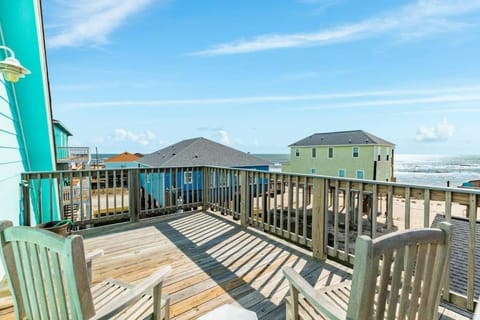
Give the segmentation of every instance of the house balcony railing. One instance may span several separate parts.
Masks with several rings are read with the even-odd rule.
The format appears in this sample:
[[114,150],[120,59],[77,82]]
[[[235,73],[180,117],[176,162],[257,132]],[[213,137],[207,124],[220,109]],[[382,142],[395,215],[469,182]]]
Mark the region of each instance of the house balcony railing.
[[471,189],[446,188],[321,176],[280,173],[213,167],[177,167],[173,168],[143,168],[108,170],[90,170],[23,173],[24,220],[26,225],[31,225],[30,215],[37,217],[37,223],[58,218],[72,220],[76,229],[94,228],[111,224],[135,222],[157,216],[187,211],[206,210],[238,219],[241,225],[274,235],[310,250],[315,258],[332,259],[350,266],[354,263],[354,242],[358,234],[366,234],[374,238],[382,234],[404,229],[428,227],[440,219],[449,220],[459,219],[468,226],[460,235],[465,242],[459,259],[452,259],[449,280],[445,286],[444,300],[466,310],[473,311],[480,292],[480,282],[475,282],[476,265],[480,265],[480,257],[475,246],[477,219],[480,209],[480,191]]
[[90,161],[90,154],[89,147],[57,147],[56,150],[57,163],[81,162],[86,162]]

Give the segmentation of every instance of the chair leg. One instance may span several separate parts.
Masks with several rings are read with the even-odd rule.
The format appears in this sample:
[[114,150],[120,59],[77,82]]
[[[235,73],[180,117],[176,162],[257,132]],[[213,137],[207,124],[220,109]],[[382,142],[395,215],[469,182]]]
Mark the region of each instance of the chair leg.
[[162,288],[162,282],[161,282],[153,288],[153,292],[152,296],[153,302],[153,314],[152,319],[155,320],[163,320],[162,313],[162,298],[161,294]]
[[163,318],[164,320],[168,320],[170,319],[169,315],[170,309],[169,311],[170,297],[169,295],[163,295],[164,303],[165,303],[163,309],[164,313]]
[[297,319],[293,312],[292,303],[291,299],[293,298],[291,296],[287,296],[285,303],[285,312],[286,320],[295,320]]

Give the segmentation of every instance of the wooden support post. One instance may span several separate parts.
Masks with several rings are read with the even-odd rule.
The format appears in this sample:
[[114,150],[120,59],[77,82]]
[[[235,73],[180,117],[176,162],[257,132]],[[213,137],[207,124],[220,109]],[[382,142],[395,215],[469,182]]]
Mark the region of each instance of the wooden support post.
[[326,224],[325,226],[327,212],[326,207],[326,197],[325,193],[326,188],[325,184],[326,180],[321,178],[315,178],[313,181],[313,199],[312,222],[312,244],[313,258],[318,259],[324,260],[327,258],[327,254],[325,242]]
[[210,194],[209,185],[209,172],[207,167],[203,167],[202,170],[202,210],[205,211],[207,210],[209,201],[209,192]]
[[248,226],[248,222],[247,215],[248,217],[247,208],[247,202],[249,183],[247,173],[248,172],[244,170],[240,172],[240,219],[241,225],[246,227]]
[[21,185],[22,189],[23,197],[23,225],[27,226],[31,226],[31,222],[30,201],[30,196],[29,181],[26,177],[22,175]]
[[476,194],[469,194],[469,203],[467,206],[467,217],[469,221],[469,232],[468,255],[468,267],[467,290],[467,310],[474,311],[474,289],[475,267],[475,230],[477,218],[476,215],[477,211],[476,202]]
[[139,213],[140,208],[139,204],[140,192],[139,169],[130,169],[128,172],[128,184],[129,204],[130,222],[138,222],[140,214]]

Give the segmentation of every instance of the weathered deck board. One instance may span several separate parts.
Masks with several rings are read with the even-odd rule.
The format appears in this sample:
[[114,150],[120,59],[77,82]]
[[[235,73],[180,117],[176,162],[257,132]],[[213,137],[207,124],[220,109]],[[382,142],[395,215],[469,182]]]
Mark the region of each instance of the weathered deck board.
[[[341,281],[350,276],[351,269],[331,261],[323,263],[313,260],[310,252],[251,229],[242,228],[235,222],[223,217],[201,212],[190,214],[184,214],[157,223],[134,225],[121,228],[113,228],[114,232],[89,232],[84,234],[86,250],[100,248],[105,251],[105,255],[94,262],[93,275],[93,282],[96,283],[108,278],[115,278],[129,282],[135,282],[146,277],[159,266],[168,264],[173,267],[173,271],[164,284],[164,289],[171,297],[171,317],[176,320],[193,319],[225,303],[236,303],[257,313],[259,319],[285,319],[284,300],[289,287],[284,279],[281,270],[284,265],[292,266],[317,288]],[[440,312],[441,319],[462,319],[460,315],[441,308]],[[2,314],[2,319],[14,319],[11,311],[7,315]]]
[[135,282],[146,276],[159,265],[170,264],[173,268],[173,272],[164,283],[164,290],[171,295],[171,319],[190,319],[195,318],[225,303],[235,302],[258,313],[260,319],[272,314],[275,319],[284,317],[283,300],[288,290],[288,285],[284,280],[280,269],[286,265],[292,266],[299,271],[312,283],[333,283],[349,277],[349,269],[334,263],[322,264],[312,259],[310,253],[252,230],[239,227],[237,223],[206,213],[198,213],[152,225],[98,237],[86,236],[86,249],[102,248],[106,255],[94,263],[94,282],[101,281],[108,277],[114,277],[126,281]]

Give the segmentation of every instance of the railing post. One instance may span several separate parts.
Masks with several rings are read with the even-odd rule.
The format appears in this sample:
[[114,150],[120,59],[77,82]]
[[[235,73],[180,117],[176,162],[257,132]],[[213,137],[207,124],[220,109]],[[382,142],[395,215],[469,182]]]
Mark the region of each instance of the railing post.
[[210,194],[209,185],[209,176],[208,169],[207,167],[203,167],[202,172],[202,210],[205,211],[207,210],[209,201],[209,192]]
[[21,184],[23,199],[23,225],[26,226],[31,226],[31,222],[30,203],[30,195],[29,180],[23,174],[22,177]]
[[246,227],[248,226],[247,215],[247,205],[248,187],[249,183],[247,179],[247,172],[245,171],[241,171],[240,174],[241,187],[240,192],[240,219],[241,225]]
[[325,243],[326,217],[327,214],[326,209],[326,199],[325,192],[326,188],[325,186],[326,180],[322,178],[313,178],[313,200],[312,223],[312,247],[313,257],[316,259],[326,260],[327,256]]
[[128,186],[129,202],[130,222],[139,222],[139,196],[140,188],[139,169],[129,169],[128,174]]

